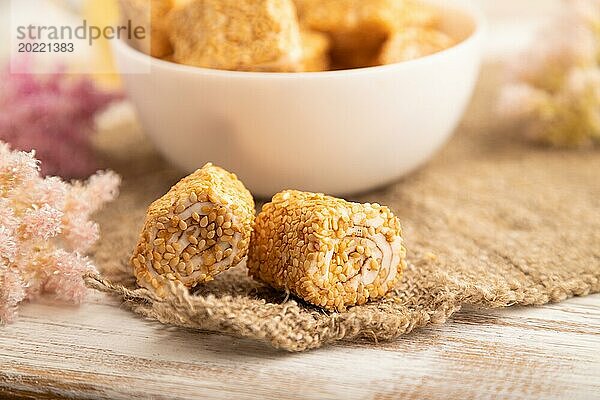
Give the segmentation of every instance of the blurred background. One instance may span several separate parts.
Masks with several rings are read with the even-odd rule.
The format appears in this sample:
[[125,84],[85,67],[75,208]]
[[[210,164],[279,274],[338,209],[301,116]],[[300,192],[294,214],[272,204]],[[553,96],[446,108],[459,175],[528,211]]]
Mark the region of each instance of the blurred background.
[[[501,1],[493,0],[469,0],[481,7],[489,18],[490,28],[488,39],[488,57],[497,57],[507,53],[513,52],[527,45],[531,38],[533,32],[551,16],[556,14],[564,0],[505,0]],[[31,5],[36,9],[31,13],[39,15],[46,21],[69,21],[68,13],[73,11],[81,13],[90,21],[110,21],[115,15],[117,11],[117,0],[33,0]],[[0,0],[0,26],[4,26],[3,33],[7,38],[11,21],[10,0]],[[10,41],[0,39],[0,59],[6,60]],[[101,56],[97,62],[105,62]]]
[[[44,172],[65,177],[85,177],[100,165],[94,161],[91,140],[93,127],[104,120],[116,125],[135,121],[135,113],[129,103],[121,101],[120,80],[113,67],[110,43],[106,40],[98,40],[91,48],[84,39],[78,43],[75,39],[76,52],[72,54],[64,53],[47,54],[38,62],[39,55],[27,55],[36,66],[42,65],[44,71],[54,71],[55,66],[45,66],[44,62],[71,67],[77,64],[85,66],[86,70],[95,72],[88,75],[76,75],[81,79],[74,87],[66,73],[46,81],[29,78],[7,79],[0,75],[0,140],[11,143],[14,147],[27,150],[33,148],[48,169]],[[22,21],[49,26],[80,25],[83,17],[89,25],[104,26],[114,23],[118,17],[118,0],[0,0],[0,60],[0,72],[6,74],[8,70],[11,38]],[[484,11],[489,21],[489,30],[486,42],[486,62],[492,62],[508,59],[529,45],[536,31],[559,12],[565,0],[461,0],[474,3]],[[53,136],[46,133],[53,132]]]

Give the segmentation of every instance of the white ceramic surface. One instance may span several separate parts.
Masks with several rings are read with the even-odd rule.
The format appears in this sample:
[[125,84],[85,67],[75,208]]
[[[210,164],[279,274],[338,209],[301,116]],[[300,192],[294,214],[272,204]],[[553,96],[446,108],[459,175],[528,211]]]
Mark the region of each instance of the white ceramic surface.
[[[209,161],[235,172],[255,195],[267,198],[279,190],[291,188],[339,195],[355,193],[382,186],[400,178],[426,162],[446,141],[456,127],[471,96],[480,66],[485,22],[482,14],[467,1],[455,0],[433,1],[443,8],[443,29],[462,40],[460,44],[434,55],[398,64],[352,70],[309,73],[263,73],[222,71],[183,66],[152,58],[150,74],[123,74],[125,87],[138,112],[143,127],[156,146],[168,159],[188,173]],[[114,50],[119,70],[132,70],[148,62],[147,56],[118,41],[114,41]]]

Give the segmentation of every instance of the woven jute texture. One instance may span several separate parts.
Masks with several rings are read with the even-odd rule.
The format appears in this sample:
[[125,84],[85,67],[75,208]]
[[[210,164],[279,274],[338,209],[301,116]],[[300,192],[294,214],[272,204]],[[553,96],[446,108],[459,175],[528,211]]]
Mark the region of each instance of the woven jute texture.
[[600,154],[599,150],[559,151],[536,147],[521,140],[515,127],[500,123],[493,113],[499,75],[496,68],[486,68],[474,100],[456,135],[444,150],[427,166],[389,187],[350,199],[363,202],[376,202],[390,206],[402,221],[409,255],[409,266],[401,283],[391,297],[341,313],[326,313],[284,293],[272,290],[247,278],[244,264],[238,266],[191,294],[176,286],[171,287],[172,296],[164,301],[157,300],[147,291],[136,287],[127,263],[144,219],[146,207],[180,178],[181,173],[169,167],[138,134],[123,131],[103,134],[99,145],[108,158],[109,165],[125,177],[120,199],[98,216],[103,236],[93,255],[101,270],[101,276],[87,276],[88,286],[121,296],[125,306],[140,315],[166,324],[219,332],[259,340],[288,351],[302,351],[340,340],[389,340],[432,323],[442,323],[465,305],[488,308],[522,305],[539,305],[600,291]]

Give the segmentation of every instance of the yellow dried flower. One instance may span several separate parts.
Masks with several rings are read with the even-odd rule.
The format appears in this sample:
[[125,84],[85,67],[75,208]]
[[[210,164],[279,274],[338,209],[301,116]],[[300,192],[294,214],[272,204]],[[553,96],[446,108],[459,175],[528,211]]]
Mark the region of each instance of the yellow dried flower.
[[573,0],[569,4],[561,18],[543,30],[533,48],[522,55],[518,63],[511,68],[512,80],[503,90],[500,99],[500,112],[502,116],[522,120],[526,125],[525,133],[535,141],[556,147],[584,147],[600,142],[600,0]]

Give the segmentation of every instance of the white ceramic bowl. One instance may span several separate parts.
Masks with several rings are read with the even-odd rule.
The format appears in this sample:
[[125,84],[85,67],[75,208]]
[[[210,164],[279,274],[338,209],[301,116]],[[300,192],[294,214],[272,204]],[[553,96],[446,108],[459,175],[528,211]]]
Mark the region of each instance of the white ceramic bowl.
[[256,196],[268,197],[283,189],[299,189],[338,195],[355,193],[382,186],[399,178],[423,164],[441,147],[456,127],[471,96],[478,74],[482,53],[484,18],[467,0],[434,1],[443,11],[443,30],[462,41],[458,45],[430,56],[398,64],[351,70],[307,73],[267,73],[220,71],[180,65],[149,58],[120,41],[114,41],[114,51],[119,71],[130,71],[143,68],[144,63],[151,62],[151,72],[147,74],[123,74],[126,90],[137,109],[143,128],[166,158],[187,172],[192,172],[209,161],[236,173]]

